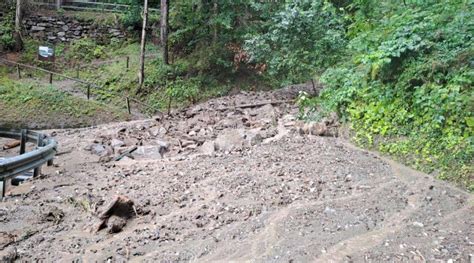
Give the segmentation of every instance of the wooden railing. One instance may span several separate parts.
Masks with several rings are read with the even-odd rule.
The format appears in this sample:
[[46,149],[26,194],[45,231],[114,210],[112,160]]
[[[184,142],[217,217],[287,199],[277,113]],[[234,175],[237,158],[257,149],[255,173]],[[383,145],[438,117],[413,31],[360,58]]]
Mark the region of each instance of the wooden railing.
[[[33,0],[29,2],[32,4],[55,9],[66,9],[84,11],[107,12],[123,12],[127,10],[131,7],[130,5],[113,3],[103,2],[93,2],[86,0]],[[149,8],[149,11],[154,12],[159,12],[159,9],[155,8]]]

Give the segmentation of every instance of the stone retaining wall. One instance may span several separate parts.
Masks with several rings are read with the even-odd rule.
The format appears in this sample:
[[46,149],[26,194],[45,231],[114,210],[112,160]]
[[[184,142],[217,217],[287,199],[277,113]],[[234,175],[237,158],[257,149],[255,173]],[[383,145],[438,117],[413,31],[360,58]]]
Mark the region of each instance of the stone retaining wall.
[[46,42],[51,43],[69,42],[74,40],[87,37],[95,40],[100,43],[106,44],[110,42],[111,39],[121,40],[125,39],[126,35],[120,28],[112,26],[96,25],[91,21],[81,21],[74,18],[63,16],[32,16],[23,18],[23,24],[26,34],[35,39]]

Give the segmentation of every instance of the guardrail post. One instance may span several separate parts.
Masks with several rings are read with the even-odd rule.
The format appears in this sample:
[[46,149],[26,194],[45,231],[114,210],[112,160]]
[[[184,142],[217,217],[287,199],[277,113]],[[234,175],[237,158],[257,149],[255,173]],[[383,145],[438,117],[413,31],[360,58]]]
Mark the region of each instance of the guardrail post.
[[20,144],[20,155],[25,153],[25,150],[27,138],[27,131],[26,129],[22,129],[21,131]]
[[90,97],[90,85],[88,85],[87,88],[87,98],[89,101]]
[[126,58],[126,68],[128,71],[129,67],[129,61],[130,59],[128,55]]
[[21,66],[17,65],[17,71],[18,79],[21,79],[21,72],[20,67]]
[[130,105],[129,97],[126,97],[126,103],[127,109],[129,114],[131,114],[131,110]]
[[[39,134],[37,140],[37,147],[40,148],[38,147],[43,147],[43,134]],[[38,166],[38,167],[34,169],[33,174],[33,176],[34,178],[40,175],[41,171],[41,166]]]
[[0,198],[2,198],[2,200],[4,196],[5,198],[6,189],[7,179],[2,179],[4,180],[0,180],[0,187],[1,193]]
[[50,73],[49,78],[49,83],[52,84],[53,79],[53,75],[54,74]]

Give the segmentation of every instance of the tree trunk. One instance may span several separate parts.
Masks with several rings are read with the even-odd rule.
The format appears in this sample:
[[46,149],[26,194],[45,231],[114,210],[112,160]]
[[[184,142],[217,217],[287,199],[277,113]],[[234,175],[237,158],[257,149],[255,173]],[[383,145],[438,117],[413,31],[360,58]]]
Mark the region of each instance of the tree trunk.
[[[213,43],[215,44],[217,41],[218,30],[218,26],[216,22],[214,22],[215,24],[213,26]],[[218,14],[218,5],[217,0],[214,0],[213,7],[213,11],[214,21],[216,21],[216,18]]]
[[163,60],[164,64],[169,64],[168,51],[168,13],[169,9],[168,0],[161,0],[161,13],[160,34],[160,41],[162,45],[163,51]]
[[21,7],[22,5],[21,0],[17,0],[16,3],[16,8],[15,27],[14,37],[15,43],[15,51],[21,51],[23,48],[23,43],[21,35],[21,30],[22,12]]
[[56,0],[56,8],[58,11],[61,7],[61,0]]
[[143,20],[142,33],[141,40],[140,61],[139,78],[139,82],[140,88],[141,88],[144,82],[144,77],[145,79],[144,72],[144,66],[145,54],[146,36],[146,32],[148,13],[148,0],[144,0]]

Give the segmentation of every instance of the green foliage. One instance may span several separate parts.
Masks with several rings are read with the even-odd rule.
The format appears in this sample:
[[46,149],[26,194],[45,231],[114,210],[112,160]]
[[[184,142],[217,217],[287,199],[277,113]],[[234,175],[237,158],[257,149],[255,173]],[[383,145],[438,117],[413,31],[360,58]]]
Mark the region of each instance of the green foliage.
[[0,21],[0,51],[4,50],[8,50],[14,47],[15,41],[13,37],[14,29],[14,27],[15,11],[13,7],[9,7],[11,8],[6,8],[5,12],[5,16]]
[[336,9],[326,1],[305,0],[303,1],[296,1],[286,5],[284,9],[273,17],[271,24],[264,34],[259,34],[246,41],[246,50],[250,53],[252,62],[258,62],[267,64],[268,68],[268,74],[282,81],[287,84],[297,82],[308,81],[315,74],[324,70],[327,66],[335,63],[341,52],[345,42],[344,33],[343,22],[340,16],[336,13]]
[[5,106],[11,109],[7,115],[15,112],[20,115],[18,118],[23,119],[31,117],[33,113],[37,114],[55,116],[70,116],[76,118],[87,116],[92,117],[99,111],[102,111],[103,105],[95,102],[89,102],[72,96],[66,93],[62,92],[51,86],[41,86],[33,84],[22,84],[14,82],[6,78],[0,78],[0,104]]
[[70,46],[65,58],[67,60],[85,61],[89,62],[93,60],[93,59],[97,59],[105,56],[106,52],[105,53],[106,48],[105,46],[99,45],[93,40],[88,38],[83,38],[73,42]]
[[193,103],[197,102],[198,99],[200,83],[201,81],[197,78],[184,79],[178,78],[168,84],[165,91],[166,95],[170,100],[174,100],[180,102],[184,100]]
[[[473,177],[474,139],[473,125],[474,103],[474,71],[472,66],[474,21],[473,16],[473,2],[458,0],[451,0],[444,3],[415,3],[408,1],[410,8],[402,6],[396,7],[383,4],[364,16],[354,16],[348,34],[350,38],[348,56],[335,66],[325,71],[320,80],[327,86],[320,97],[315,99],[304,98],[309,108],[323,108],[338,111],[343,117],[351,122],[355,135],[356,141],[364,145],[375,147],[382,151],[399,157],[415,167],[430,172],[436,170],[440,172],[440,177],[458,182],[470,188],[474,188]],[[363,26],[368,16],[379,21],[369,27]],[[384,13],[379,18],[376,13]]]

